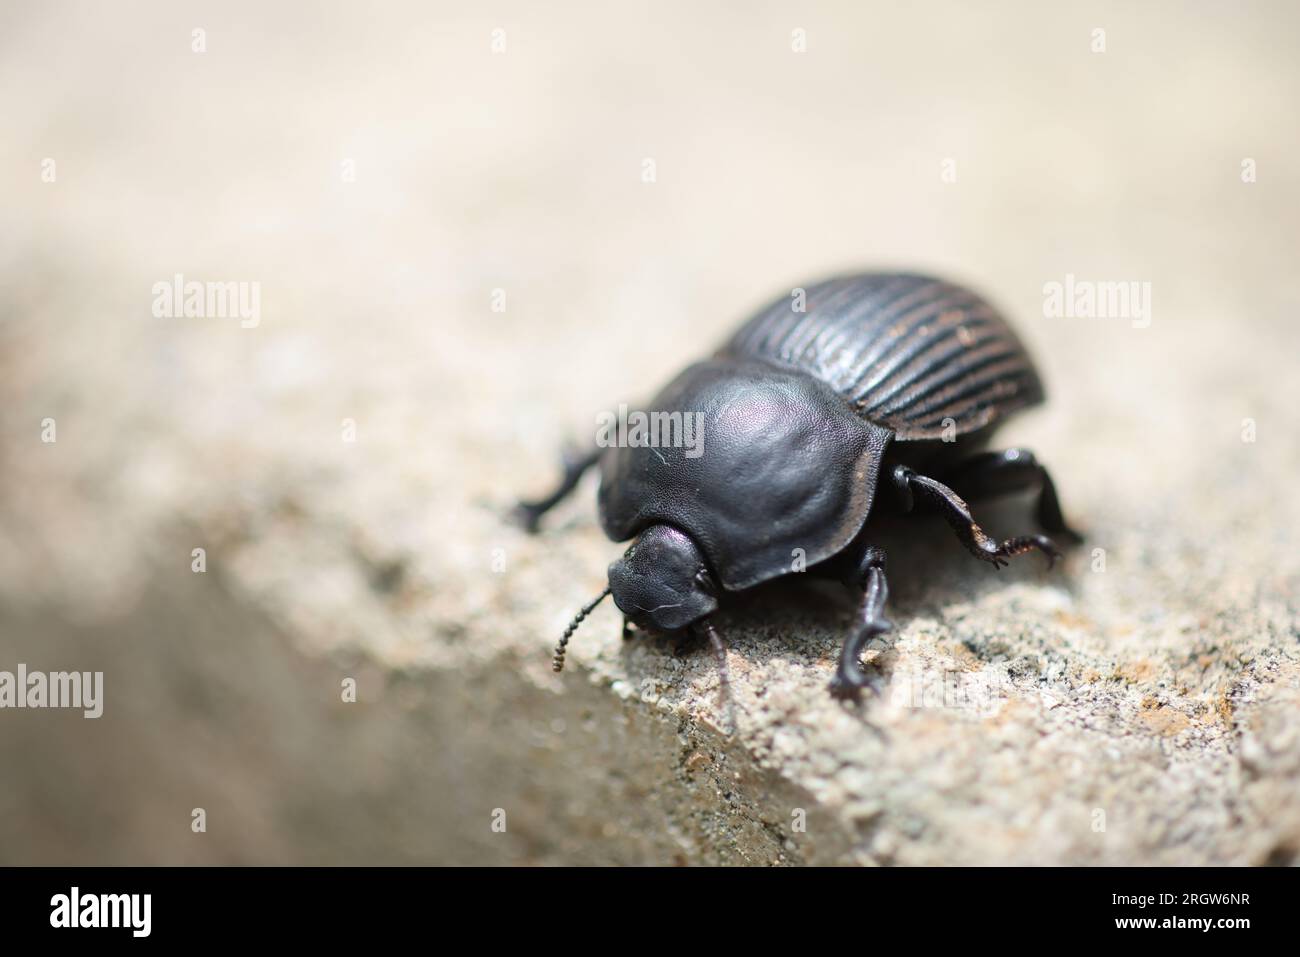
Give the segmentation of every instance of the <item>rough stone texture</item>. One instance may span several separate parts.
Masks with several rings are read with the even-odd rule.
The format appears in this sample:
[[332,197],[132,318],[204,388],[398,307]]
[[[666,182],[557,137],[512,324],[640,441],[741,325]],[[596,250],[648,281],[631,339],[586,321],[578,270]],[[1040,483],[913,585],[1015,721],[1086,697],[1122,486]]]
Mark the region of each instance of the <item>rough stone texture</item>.
[[[608,15],[594,3],[544,15],[527,3],[487,12],[345,5],[313,18],[259,5],[116,11],[43,5],[0,14],[1,175],[7,201],[0,242],[0,667],[104,669],[108,703],[98,723],[57,712],[0,712],[0,862],[1291,863],[1300,852],[1300,682],[1295,250],[1298,244],[1293,10],[1114,6],[1069,16],[1033,5],[870,12],[846,4],[735,13],[670,3]],[[564,677],[549,673],[550,646],[619,550],[598,533],[589,483],[530,539],[499,520],[511,496],[548,485],[561,439],[588,435],[597,408],[646,394],[772,294],[841,267],[919,266],[972,283],[1003,305],[1040,361],[1052,402],[1002,433],[1048,462],[1088,543],[1049,575],[1032,555],[997,575],[962,552],[940,522],[889,529],[892,638],[869,653],[882,693],[854,708],[824,692],[853,604],[812,581],[779,582],[726,611],[732,696],[722,709],[712,656],[620,639],[608,604],[577,633]],[[262,323],[152,317],[151,286],[174,275],[262,282]],[[1153,322],[1043,318],[1043,284],[1065,277],[1151,282]],[[1026,525],[1025,502],[977,512],[1006,534]],[[208,833],[190,833],[191,808],[209,810]],[[358,703],[339,701],[343,677],[358,678]],[[192,548],[207,549],[208,574],[189,572]],[[189,51],[193,26],[208,30],[208,53]],[[793,28],[808,29],[808,53],[789,52]],[[1092,27],[1107,29],[1107,53],[1089,52]],[[40,442],[42,418],[57,419],[58,443]],[[40,182],[41,158],[57,159],[57,182]],[[488,50],[496,26],[508,30],[506,54]],[[1258,183],[1240,181],[1245,157],[1257,160]],[[340,182],[342,159],[356,159],[357,182]]]

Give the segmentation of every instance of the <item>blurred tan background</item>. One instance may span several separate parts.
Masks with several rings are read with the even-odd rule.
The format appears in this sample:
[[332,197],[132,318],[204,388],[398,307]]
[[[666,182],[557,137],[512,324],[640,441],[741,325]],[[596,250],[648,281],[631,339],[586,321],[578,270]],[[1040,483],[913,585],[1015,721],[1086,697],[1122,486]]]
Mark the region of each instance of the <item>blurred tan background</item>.
[[[105,717],[0,711],[0,863],[450,862],[1288,863],[1300,852],[1300,743],[1291,728],[1297,690],[1297,250],[1300,246],[1295,6],[1288,4],[584,3],[555,4],[7,4],[0,13],[0,667],[104,669]],[[1039,452],[1090,542],[1054,577],[1025,566],[993,580],[940,531],[891,565],[896,645],[875,662],[888,682],[916,672],[975,676],[993,691],[997,714],[881,705],[852,712],[823,694],[850,611],[796,586],[737,611],[730,628],[740,732],[718,734],[711,660],[621,645],[608,607],[580,635],[564,682],[548,675],[548,647],[619,550],[598,535],[590,485],[533,541],[500,523],[501,505],[551,482],[560,441],[584,435],[599,407],[645,395],[766,300],[836,270],[899,266],[969,282],[1004,308],[1039,359],[1051,402],[1002,434]],[[1043,317],[1043,285],[1065,278],[1151,283],[1152,323]],[[154,317],[151,288],[175,276],[261,283],[261,321]],[[358,703],[339,700],[345,677],[358,678]],[[207,549],[208,572],[190,572],[194,547]],[[793,806],[820,823],[792,832]],[[511,816],[504,834],[488,828],[495,808]],[[208,832],[190,831],[196,807],[208,811]]]

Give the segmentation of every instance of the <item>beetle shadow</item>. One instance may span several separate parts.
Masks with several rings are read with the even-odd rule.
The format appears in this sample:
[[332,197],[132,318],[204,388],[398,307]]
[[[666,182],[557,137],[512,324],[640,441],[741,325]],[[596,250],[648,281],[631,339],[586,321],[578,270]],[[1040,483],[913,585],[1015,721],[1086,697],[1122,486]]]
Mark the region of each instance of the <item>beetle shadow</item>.
[[[1049,571],[1046,558],[1037,551],[1014,557],[1008,566],[1000,569],[971,555],[940,516],[933,515],[885,515],[872,517],[870,541],[886,550],[889,595],[884,614],[897,629],[870,644],[864,658],[865,669],[878,689],[891,681],[899,657],[894,647],[895,634],[918,616],[943,621],[949,608],[958,604],[976,604],[1014,584],[1053,585],[1074,594],[1077,550],[1058,540],[1063,555]],[[776,659],[797,664],[831,678],[843,642],[855,625],[861,593],[831,578],[820,577],[814,568],[803,574],[792,574],[727,598],[714,619],[731,656],[740,656],[746,669],[764,668]],[[997,538],[1040,531],[1033,519],[1032,497],[1016,498],[981,504],[977,514],[983,528]],[[660,655],[682,657],[688,669],[716,667],[708,648],[696,643],[675,651],[672,641],[648,635]],[[653,676],[645,659],[638,666],[625,654],[628,671]],[[971,650],[980,655],[981,637]]]

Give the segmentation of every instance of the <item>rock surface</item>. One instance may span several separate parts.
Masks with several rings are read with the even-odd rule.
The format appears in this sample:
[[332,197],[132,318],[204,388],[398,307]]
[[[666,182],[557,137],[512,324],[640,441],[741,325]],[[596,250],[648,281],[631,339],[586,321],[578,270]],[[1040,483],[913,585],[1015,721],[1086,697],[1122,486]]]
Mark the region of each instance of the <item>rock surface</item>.
[[[1255,19],[1166,5],[1108,13],[1106,53],[1090,53],[1092,25],[1031,7],[872,16],[848,6],[743,17],[661,4],[604,33],[595,6],[545,18],[527,4],[499,14],[439,14],[417,4],[362,11],[344,4],[316,22],[252,6],[161,16],[41,7],[5,14],[0,99],[10,130],[0,163],[9,209],[0,232],[0,665],[105,670],[106,715],[0,712],[0,863],[370,862],[1002,864],[1294,863],[1300,853],[1300,576],[1294,251],[1298,247],[1295,106],[1297,69],[1284,43],[1297,20],[1284,6]],[[577,633],[563,677],[550,674],[550,646],[620,550],[598,533],[590,482],[531,539],[500,520],[509,501],[553,482],[559,443],[590,434],[596,409],[644,395],[774,294],[839,268],[905,264],[970,282],[1005,307],[1043,367],[1050,404],[1009,424],[999,440],[1036,450],[1088,540],[1050,574],[1030,555],[999,574],[967,557],[940,522],[890,529],[891,639],[867,654],[881,694],[855,708],[824,693],[853,602],[812,581],[781,581],[725,611],[732,693],[723,708],[712,656],[623,641],[608,603]],[[175,276],[261,282],[260,322],[153,316],[151,287]],[[1045,317],[1044,284],[1077,279],[1150,282],[1150,320]],[[1026,527],[1026,502],[976,512],[1007,535]],[[202,20],[208,51],[192,53],[190,30]],[[794,28],[808,30],[808,52],[791,53]]]

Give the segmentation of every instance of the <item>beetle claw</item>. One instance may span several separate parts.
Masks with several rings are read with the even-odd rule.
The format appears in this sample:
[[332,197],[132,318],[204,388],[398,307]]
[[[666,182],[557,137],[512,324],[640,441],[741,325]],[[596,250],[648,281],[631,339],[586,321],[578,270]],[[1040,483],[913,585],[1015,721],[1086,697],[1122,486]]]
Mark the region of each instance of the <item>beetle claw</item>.
[[999,571],[1009,563],[1001,554],[1001,549],[994,549],[990,550],[974,550],[977,557],[993,566],[995,570]]
[[1043,553],[1047,559],[1049,570],[1053,567],[1057,559],[1061,557],[1061,553],[1052,540],[1044,535],[1031,535],[1007,539],[994,548],[981,548],[976,550],[977,557],[987,561],[999,570],[1009,564],[1009,559],[1031,550],[1036,549]]

